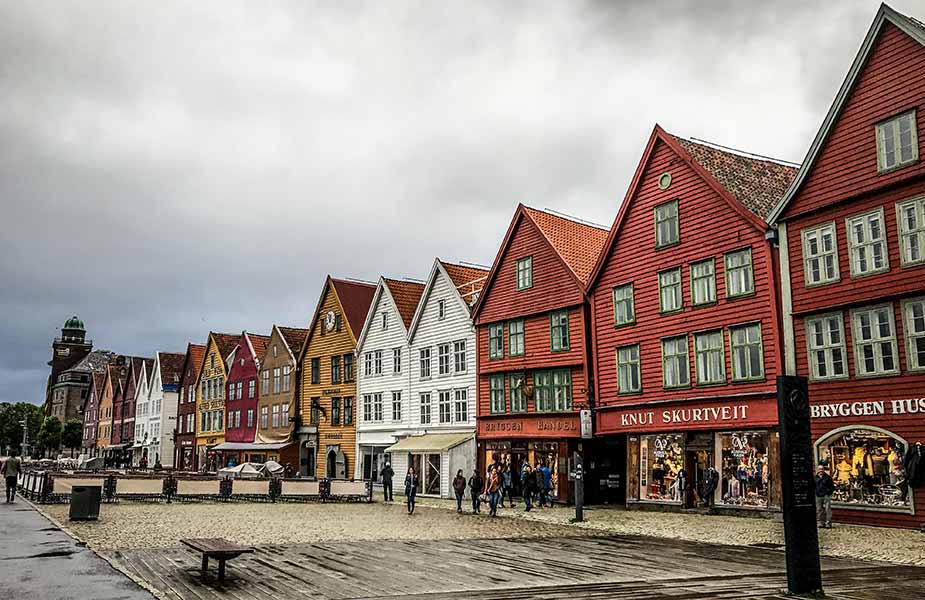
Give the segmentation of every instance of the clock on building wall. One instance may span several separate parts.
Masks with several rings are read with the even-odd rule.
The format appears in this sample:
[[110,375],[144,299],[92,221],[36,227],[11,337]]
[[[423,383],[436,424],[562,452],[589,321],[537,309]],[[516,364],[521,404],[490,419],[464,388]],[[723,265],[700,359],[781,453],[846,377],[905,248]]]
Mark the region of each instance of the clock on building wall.
[[333,311],[329,311],[325,316],[325,327],[327,331],[331,331],[335,328],[336,322],[336,316]]

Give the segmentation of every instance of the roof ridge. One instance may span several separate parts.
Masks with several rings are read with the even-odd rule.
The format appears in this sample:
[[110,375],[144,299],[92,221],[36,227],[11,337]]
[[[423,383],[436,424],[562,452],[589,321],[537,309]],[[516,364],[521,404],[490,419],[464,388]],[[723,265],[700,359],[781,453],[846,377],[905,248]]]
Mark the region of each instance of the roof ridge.
[[603,225],[590,222],[574,216],[552,211],[552,209],[540,209],[530,206],[524,205],[524,209],[531,211],[542,213],[546,215],[587,227],[605,231],[609,231],[609,227]]
[[707,140],[692,137],[688,138],[675,134],[667,133],[676,139],[685,141],[689,143],[694,144],[743,158],[763,162],[768,162],[791,168],[798,168],[800,163],[789,161],[755,153],[728,146]]

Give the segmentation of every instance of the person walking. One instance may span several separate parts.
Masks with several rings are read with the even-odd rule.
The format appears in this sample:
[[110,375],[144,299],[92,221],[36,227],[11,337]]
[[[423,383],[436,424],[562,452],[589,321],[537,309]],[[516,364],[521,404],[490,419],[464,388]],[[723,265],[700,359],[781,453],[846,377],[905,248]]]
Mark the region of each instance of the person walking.
[[409,467],[405,480],[405,493],[407,501],[408,515],[413,514],[415,506],[416,497],[418,482],[418,477],[415,472],[413,467]]
[[462,470],[459,469],[452,483],[457,502],[457,513],[462,513],[462,503],[467,483]]
[[476,467],[473,472],[473,475],[468,479],[468,484],[470,491],[472,504],[473,514],[480,514],[480,496],[484,488],[484,482]]
[[545,464],[544,462],[538,461],[535,471],[535,475],[539,492],[539,496],[540,500],[539,504],[541,508],[547,507],[547,503],[551,508],[551,503],[549,500],[549,483],[551,479],[551,472]]
[[505,495],[507,495],[510,507],[514,508],[513,493],[513,479],[511,469],[509,465],[505,464],[501,471],[501,490],[500,503],[501,507],[505,506],[504,501]]
[[816,511],[817,525],[821,528],[832,528],[832,515],[831,500],[835,487],[833,479],[826,470],[824,466],[820,465],[817,470],[815,481]]
[[389,502],[393,501],[393,483],[394,471],[389,462],[387,462],[381,472],[381,476],[383,487],[384,501]]
[[490,468],[488,479],[486,486],[486,490],[489,497],[490,512],[489,514],[492,518],[496,516],[500,497],[501,479],[497,468]]
[[11,503],[15,501],[15,497],[19,475],[21,468],[21,462],[16,452],[11,452],[11,456],[4,462],[0,470],[5,478],[6,492],[6,502]]
[[525,505],[525,512],[530,512],[532,509],[533,498],[535,490],[535,479],[533,470],[528,462],[525,461],[521,473],[521,478],[522,494]]

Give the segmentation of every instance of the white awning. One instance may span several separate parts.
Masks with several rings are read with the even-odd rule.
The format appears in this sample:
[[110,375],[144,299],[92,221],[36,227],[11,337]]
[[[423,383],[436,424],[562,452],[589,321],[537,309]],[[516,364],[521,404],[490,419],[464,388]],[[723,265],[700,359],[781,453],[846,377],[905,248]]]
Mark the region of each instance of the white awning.
[[288,447],[293,442],[288,442],[268,443],[256,443],[234,442],[224,442],[211,448],[211,450],[221,451],[225,450],[230,451],[241,451],[239,450],[255,451],[268,450],[273,451]]
[[385,452],[389,453],[400,452],[431,452],[444,451],[459,445],[475,438],[474,433],[435,433],[417,436],[413,436],[405,438],[386,448]]

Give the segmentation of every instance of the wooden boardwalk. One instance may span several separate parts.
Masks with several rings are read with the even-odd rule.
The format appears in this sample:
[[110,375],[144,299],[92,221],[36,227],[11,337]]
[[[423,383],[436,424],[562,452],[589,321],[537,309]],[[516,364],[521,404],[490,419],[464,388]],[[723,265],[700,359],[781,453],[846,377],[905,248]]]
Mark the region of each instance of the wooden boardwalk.
[[[783,552],[767,548],[723,546],[652,538],[611,536],[514,539],[357,542],[258,546],[255,554],[242,557],[228,566],[228,580],[221,584],[212,579],[200,580],[198,555],[183,548],[117,551],[112,554],[113,561],[128,574],[145,581],[171,600],[256,600],[302,598],[329,600],[376,598],[435,600],[447,598],[502,598],[517,599],[632,598],[636,600],[655,598],[779,598],[785,583]],[[831,597],[858,600],[888,597],[925,599],[925,568],[905,567],[858,561],[828,559],[823,561],[827,591]]]

